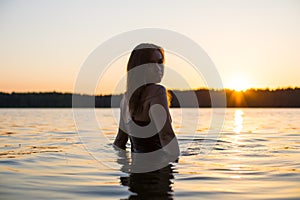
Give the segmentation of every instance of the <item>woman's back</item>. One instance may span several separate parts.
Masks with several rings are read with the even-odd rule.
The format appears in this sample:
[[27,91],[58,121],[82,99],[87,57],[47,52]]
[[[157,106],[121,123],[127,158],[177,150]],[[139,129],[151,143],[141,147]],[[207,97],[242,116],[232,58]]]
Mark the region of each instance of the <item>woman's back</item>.
[[[129,125],[130,126],[134,123],[139,126],[144,127],[148,126],[151,122],[150,115],[149,111],[151,106],[156,99],[163,99],[165,94],[165,90],[163,86],[154,84],[148,84],[143,92],[141,96],[140,103],[142,107],[142,108],[141,112],[137,113],[134,114],[136,115],[131,116],[132,120]],[[143,134],[143,132],[131,133],[129,137],[131,142],[131,148],[133,152],[144,152],[142,153],[150,152],[158,150],[162,148],[162,146],[159,135],[156,128],[150,129],[152,128],[148,128],[148,130],[154,132],[149,134],[153,135],[152,136],[144,138],[142,134]],[[134,128],[130,127],[127,128],[130,130],[135,130]],[[164,105],[162,101],[160,105]],[[136,135],[137,137],[133,136],[131,135]]]
[[[121,109],[120,125],[118,135],[115,141],[115,144],[119,144],[117,146],[125,148],[124,143],[127,143],[126,137],[129,137],[131,144],[131,148],[133,152],[151,152],[160,149],[168,144],[175,136],[172,128],[171,121],[171,117],[168,108],[168,103],[167,99],[166,90],[163,86],[155,84],[149,84],[145,87],[145,91],[141,96],[140,102],[142,107],[142,112],[136,114],[131,116],[129,112],[127,100],[125,94],[122,100],[120,109]],[[158,105],[165,110],[165,119],[161,119],[158,117],[151,116],[150,109],[153,105]],[[151,124],[151,117],[154,120]],[[161,127],[161,125],[164,120],[165,122]],[[142,128],[133,128],[137,126]],[[147,137],[147,135],[151,135],[151,137]]]

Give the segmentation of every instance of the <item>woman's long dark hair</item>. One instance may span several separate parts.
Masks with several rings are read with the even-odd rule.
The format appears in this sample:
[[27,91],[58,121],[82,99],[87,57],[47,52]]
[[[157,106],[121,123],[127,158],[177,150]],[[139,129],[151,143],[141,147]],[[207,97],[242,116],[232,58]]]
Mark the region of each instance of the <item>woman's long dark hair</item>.
[[137,81],[136,79],[141,78],[145,78],[143,77],[136,77],[128,72],[132,69],[139,66],[144,64],[151,63],[151,58],[154,53],[154,52],[158,50],[162,55],[164,62],[164,50],[160,47],[154,44],[142,43],[134,48],[134,49],[131,53],[127,66],[127,94],[132,97],[130,97],[129,102],[129,111],[131,115],[132,116],[133,116],[138,113],[142,112],[142,105],[140,101],[141,97],[142,94],[146,86],[146,83],[137,88],[135,88]]

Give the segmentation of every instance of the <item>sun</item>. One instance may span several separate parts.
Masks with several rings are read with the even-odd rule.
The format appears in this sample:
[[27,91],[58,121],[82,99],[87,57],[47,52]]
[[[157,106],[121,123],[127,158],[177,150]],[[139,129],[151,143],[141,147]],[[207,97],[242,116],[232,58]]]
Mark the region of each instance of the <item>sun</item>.
[[228,86],[228,88],[233,89],[236,91],[244,91],[250,88],[251,87],[249,82],[248,79],[243,76],[238,76],[234,77]]

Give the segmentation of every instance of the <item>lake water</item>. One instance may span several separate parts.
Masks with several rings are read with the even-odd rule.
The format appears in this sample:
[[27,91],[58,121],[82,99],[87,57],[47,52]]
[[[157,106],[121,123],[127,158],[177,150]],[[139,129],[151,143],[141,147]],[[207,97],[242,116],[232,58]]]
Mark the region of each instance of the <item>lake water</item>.
[[[79,137],[75,126],[71,109],[0,109],[0,199],[7,199],[170,199],[300,199],[300,109],[226,109],[225,122],[220,135],[212,151],[206,155],[200,153],[201,143],[210,126],[211,109],[184,109],[189,115],[185,116],[191,120],[195,117],[192,113],[198,110],[200,114],[200,120],[196,131],[190,132],[188,124],[180,124],[180,109],[171,109],[173,120],[173,126],[178,137],[182,154],[177,164],[173,163],[160,170],[151,173],[129,174],[124,169],[129,166],[125,156],[114,160],[116,153],[110,146],[118,127],[117,121],[112,117],[110,109],[96,109],[96,116],[102,123],[99,131],[103,132],[107,139],[103,147],[106,159],[117,164],[112,168],[108,167],[102,162],[93,157],[93,152],[88,152]],[[118,108],[113,110],[118,113]]]

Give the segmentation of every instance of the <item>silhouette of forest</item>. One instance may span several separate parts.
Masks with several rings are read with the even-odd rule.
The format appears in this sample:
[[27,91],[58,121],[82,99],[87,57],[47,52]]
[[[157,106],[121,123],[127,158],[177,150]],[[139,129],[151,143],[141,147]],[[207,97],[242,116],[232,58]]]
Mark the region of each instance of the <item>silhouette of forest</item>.
[[[300,107],[300,88],[285,88],[283,89],[270,90],[268,89],[251,89],[244,91],[236,92],[238,91],[226,89],[225,91],[227,102],[227,107]],[[70,93],[47,92],[39,93],[16,93],[0,93],[0,107],[3,108],[68,108],[72,107],[72,94]],[[171,90],[169,91],[171,98],[171,107],[195,107],[191,97],[197,97],[199,107],[211,107],[211,101],[210,94],[221,95],[223,90],[217,90],[199,89],[197,90],[182,91],[176,90]],[[118,107],[122,95],[115,95],[114,105],[111,105],[111,95],[105,95],[95,96],[74,94],[83,100],[95,99],[95,107],[99,108]],[[83,107],[92,107],[90,106],[80,106]],[[180,99],[180,105],[178,100],[178,99]]]

